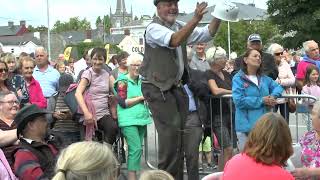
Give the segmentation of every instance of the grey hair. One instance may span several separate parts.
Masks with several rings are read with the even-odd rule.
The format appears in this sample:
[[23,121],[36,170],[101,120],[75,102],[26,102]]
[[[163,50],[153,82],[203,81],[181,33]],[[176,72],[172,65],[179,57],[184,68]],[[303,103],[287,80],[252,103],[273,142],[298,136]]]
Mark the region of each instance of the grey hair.
[[47,50],[43,47],[41,45],[39,48],[38,46],[35,50],[35,55],[37,51],[38,53],[40,51],[41,52],[45,52],[43,53],[48,54]]
[[304,42],[303,43],[303,48],[305,52],[305,53],[310,51],[309,46],[309,44],[313,43],[317,43],[313,40],[309,40]]
[[131,66],[129,65],[133,64],[138,61],[142,62],[143,60],[143,56],[142,55],[137,53],[132,53],[134,54],[129,55],[127,59],[127,66]]
[[281,47],[281,45],[276,43],[272,43],[267,50],[267,53],[274,55],[274,54],[277,49],[281,49],[282,52],[284,49],[282,45]]
[[226,51],[221,47],[212,47],[208,49],[206,53],[207,57],[207,60],[210,65],[214,64],[217,60],[225,59],[227,58],[226,53]]
[[0,101],[2,101],[6,96],[10,94],[15,94],[13,92],[9,91],[0,91]]

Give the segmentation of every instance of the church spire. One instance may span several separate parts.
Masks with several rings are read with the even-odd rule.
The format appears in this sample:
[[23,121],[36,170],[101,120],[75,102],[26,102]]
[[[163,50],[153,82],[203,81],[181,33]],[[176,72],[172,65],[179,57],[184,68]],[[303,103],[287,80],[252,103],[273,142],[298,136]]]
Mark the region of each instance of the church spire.
[[124,0],[117,0],[117,4],[116,11],[117,14],[125,14],[126,13],[125,2]]

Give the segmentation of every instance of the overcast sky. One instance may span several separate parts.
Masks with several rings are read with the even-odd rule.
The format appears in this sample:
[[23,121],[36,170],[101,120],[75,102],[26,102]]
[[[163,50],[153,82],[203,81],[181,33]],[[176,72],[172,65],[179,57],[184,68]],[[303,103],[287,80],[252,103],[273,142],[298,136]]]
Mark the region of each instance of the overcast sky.
[[[81,19],[85,18],[91,22],[92,28],[95,28],[95,21],[98,16],[102,16],[109,13],[111,5],[112,13],[115,12],[117,0],[48,0],[50,9],[50,26],[52,26],[57,20],[66,21],[71,17],[79,16]],[[27,25],[31,25],[36,26],[43,25],[47,26],[47,8],[46,4],[47,0],[1,0],[0,22],[0,26],[3,26],[7,25],[8,21],[14,21],[14,24],[19,24],[19,20],[26,20]],[[155,8],[153,4],[153,0],[125,0],[126,9],[129,14],[132,6],[134,16],[147,15],[153,15],[155,11]],[[180,12],[193,12],[198,1],[196,0],[180,0],[179,7]],[[232,0],[232,2],[240,2],[246,4],[254,2],[258,8],[267,9],[266,4],[267,0]],[[217,0],[207,1],[209,6],[214,4]]]

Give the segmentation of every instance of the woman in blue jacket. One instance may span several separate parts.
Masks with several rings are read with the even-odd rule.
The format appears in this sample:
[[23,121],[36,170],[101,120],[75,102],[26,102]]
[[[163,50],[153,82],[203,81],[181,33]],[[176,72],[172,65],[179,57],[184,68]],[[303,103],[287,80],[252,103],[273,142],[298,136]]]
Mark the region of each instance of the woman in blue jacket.
[[233,100],[235,104],[236,109],[235,116],[235,126],[239,143],[239,149],[242,150],[246,141],[248,135],[258,119],[264,114],[272,110],[277,103],[276,98],[280,97],[283,90],[283,88],[268,76],[261,74],[262,70],[261,63],[262,63],[261,54],[258,50],[250,49],[245,52],[242,69],[233,77],[232,84],[232,94]]

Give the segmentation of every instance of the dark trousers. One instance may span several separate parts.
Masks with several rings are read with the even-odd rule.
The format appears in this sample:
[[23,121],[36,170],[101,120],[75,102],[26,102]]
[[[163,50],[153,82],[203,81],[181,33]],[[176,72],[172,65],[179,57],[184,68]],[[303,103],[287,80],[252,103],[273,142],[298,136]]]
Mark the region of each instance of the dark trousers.
[[[191,112],[187,117],[183,138],[185,155],[187,171],[188,176],[188,180],[199,180],[199,145],[201,141],[203,132],[198,114],[198,112]],[[195,123],[190,124],[189,121],[194,122],[198,122],[197,124]]]
[[187,117],[188,109],[188,97],[183,88],[181,87],[173,87],[167,91],[161,92],[159,88],[158,88],[152,84],[142,83],[142,92],[144,97],[148,103],[151,111],[152,115],[158,134],[159,145],[158,158],[159,161],[158,168],[164,170],[168,172],[174,176],[175,180],[183,180],[183,159],[184,155],[183,146],[183,141],[184,121]]
[[280,113],[289,125],[289,103],[287,102],[282,104],[277,104],[275,107],[275,112],[279,111],[278,110],[279,107],[280,109]]
[[[117,135],[119,131],[118,132],[118,127],[116,121],[112,119],[113,118],[109,115],[105,115],[97,121],[98,128],[95,132],[95,135],[94,140],[96,140],[100,142],[105,142],[111,145],[116,141]],[[80,130],[81,140],[84,140],[85,138],[85,126],[83,125],[82,124]]]

